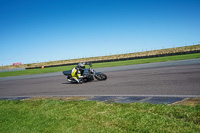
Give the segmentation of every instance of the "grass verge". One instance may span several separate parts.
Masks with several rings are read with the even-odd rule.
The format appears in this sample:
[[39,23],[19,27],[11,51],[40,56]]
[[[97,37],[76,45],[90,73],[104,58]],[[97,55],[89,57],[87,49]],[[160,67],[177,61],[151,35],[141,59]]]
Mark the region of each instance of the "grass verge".
[[43,62],[39,63],[25,64],[13,66],[14,65],[4,66],[0,66],[0,70],[3,69],[21,68],[29,68],[36,67],[47,66],[58,65],[74,63],[83,62],[88,62],[95,61],[106,60],[119,59],[123,58],[138,57],[148,56],[157,55],[161,55],[172,54],[186,52],[196,51],[200,50],[200,44],[196,44],[198,45],[194,45],[181,47],[170,48],[157,50],[147,51],[133,53],[121,54],[115,55],[103,56],[93,57],[83,58],[75,59],[63,60],[55,61]]
[[151,104],[143,103],[131,103],[125,104],[115,103],[107,104],[102,102],[90,101],[72,101],[52,100],[20,101],[16,101],[0,100],[0,133],[21,132],[28,132],[32,133],[35,132],[39,133],[54,132],[64,133],[77,132],[85,133],[104,132],[162,132],[178,133],[191,132],[200,132],[200,105],[194,106],[189,106],[177,105],[171,106],[164,104],[155,105]]
[[[135,60],[119,61],[112,62],[100,63],[94,63],[93,66],[94,68],[107,67],[121,66],[128,65],[140,64],[149,63],[162,62],[169,61],[182,60],[189,59],[200,58],[200,53],[198,53],[194,54],[178,55],[174,56],[158,57],[154,58],[140,59]],[[39,74],[44,73],[59,72],[67,70],[71,70],[75,65],[71,65],[71,66],[51,67],[52,68],[38,69],[29,69],[21,71],[9,72],[2,72],[0,73],[0,77],[16,76],[23,75]]]

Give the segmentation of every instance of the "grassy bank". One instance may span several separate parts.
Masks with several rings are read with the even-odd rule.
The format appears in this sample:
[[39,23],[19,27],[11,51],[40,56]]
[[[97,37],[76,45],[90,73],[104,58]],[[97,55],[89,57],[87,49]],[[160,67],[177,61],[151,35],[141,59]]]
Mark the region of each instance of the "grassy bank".
[[[126,61],[117,61],[113,62],[99,63],[94,63],[93,66],[94,68],[107,67],[121,66],[126,65],[142,64],[147,63],[163,62],[168,61],[182,60],[189,59],[200,58],[200,53],[195,53],[197,54],[192,54],[180,55],[174,56],[160,57],[145,59],[130,60]],[[21,71],[9,72],[4,72],[0,73],[0,77],[17,76],[22,75],[26,75],[37,74],[44,73],[59,72],[67,70],[71,70],[75,65],[71,65],[71,66],[52,67],[51,68],[39,69],[30,69]]]
[[94,64],[95,69],[96,68],[103,67],[113,67],[117,66],[132,65],[138,64],[153,63],[160,62],[173,61],[182,60],[191,59],[200,58],[200,53],[196,53],[198,54],[194,54],[178,55],[174,56],[158,57],[153,58],[141,59],[132,60],[122,61],[111,62],[103,63],[98,63]]
[[52,132],[67,133],[81,132],[81,133],[112,132],[160,132],[179,133],[192,132],[196,133],[200,131],[200,105],[194,106],[187,106],[179,105],[171,106],[162,104],[158,105],[147,104],[137,103],[121,104],[117,103],[107,104],[102,102],[88,101],[72,101],[50,100],[24,101],[12,101],[0,100],[0,133],[22,132],[21,133],[27,132],[31,133],[35,132],[40,133],[48,133]]
[[17,66],[11,66],[13,65],[7,66],[0,66],[0,70],[3,69],[21,68],[39,67],[44,66],[58,65],[65,64],[75,63],[82,62],[98,61],[103,60],[121,59],[122,58],[138,57],[145,56],[159,55],[168,54],[172,54],[180,52],[186,52],[191,51],[200,50],[200,44],[196,45],[193,45],[189,46],[179,47],[164,49],[148,51],[139,52],[123,54],[113,55],[105,56],[93,57],[83,58],[75,59],[63,60],[55,61],[43,62],[39,63],[25,64]]

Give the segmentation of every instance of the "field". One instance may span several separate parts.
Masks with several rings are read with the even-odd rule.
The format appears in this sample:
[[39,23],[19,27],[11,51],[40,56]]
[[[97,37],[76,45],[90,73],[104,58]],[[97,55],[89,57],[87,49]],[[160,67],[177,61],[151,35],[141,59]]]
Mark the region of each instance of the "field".
[[200,131],[200,105],[194,106],[172,105],[168,105],[164,104],[154,105],[146,103],[127,103],[129,104],[112,103],[108,104],[103,102],[89,101],[73,101],[51,100],[35,100],[31,101],[27,100],[23,101],[14,101],[0,100],[0,133],[9,133],[13,132],[22,133],[26,132],[33,133],[48,133],[52,132],[67,133],[81,132],[82,133],[107,132],[111,133],[120,132],[153,132],[186,133],[190,132],[197,133]]
[[[182,60],[189,59],[200,58],[200,53],[197,53],[195,54],[178,55],[174,56],[159,57],[144,59],[131,60],[125,61],[118,61],[112,62],[98,63],[94,63],[93,66],[94,68],[107,67],[121,66],[126,65],[131,65],[138,64],[149,63],[162,62],[169,61]],[[76,65],[70,65],[72,66],[67,66],[53,67],[41,69],[29,69],[21,71],[9,72],[2,72],[0,73],[0,77],[17,76],[22,75],[26,75],[37,74],[44,73],[59,72],[68,70],[72,70],[72,68]]]
[[91,57],[87,58],[73,59],[63,60],[57,61],[43,62],[39,63],[25,64],[17,66],[0,66],[0,70],[3,69],[21,68],[39,67],[45,66],[58,65],[73,63],[83,62],[98,61],[103,60],[118,59],[125,58],[136,57],[149,56],[154,55],[158,55],[171,54],[179,52],[184,52],[191,51],[200,50],[200,43],[199,45],[195,45],[182,47],[171,48],[158,50],[147,51],[141,52],[129,53],[125,54],[111,55],[107,56]]

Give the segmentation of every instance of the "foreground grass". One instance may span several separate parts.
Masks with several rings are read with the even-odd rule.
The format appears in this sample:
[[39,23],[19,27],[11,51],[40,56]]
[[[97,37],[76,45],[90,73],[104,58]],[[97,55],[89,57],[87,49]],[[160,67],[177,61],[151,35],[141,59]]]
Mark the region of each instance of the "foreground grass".
[[[158,57],[154,58],[140,59],[135,60],[119,61],[112,62],[100,63],[94,63],[93,66],[94,68],[107,67],[121,66],[128,65],[140,64],[149,63],[161,62],[170,61],[182,60],[189,59],[200,58],[200,53],[198,53],[194,54],[178,55],[174,56]],[[59,72],[68,70],[72,70],[75,65],[71,65],[71,66],[52,67],[51,68],[39,69],[30,69],[21,71],[9,72],[4,72],[0,73],[0,77],[17,76],[22,75],[26,75],[37,74],[44,73]]]
[[118,103],[107,104],[102,102],[88,101],[72,101],[50,100],[24,101],[14,101],[0,100],[0,133],[7,133],[16,132],[20,133],[28,132],[32,133],[35,132],[39,133],[54,132],[64,133],[77,132],[86,133],[90,132],[94,133],[95,132],[144,132],[171,132],[169,133],[200,132],[200,105],[196,106],[185,106],[181,105],[171,106],[163,104],[156,105],[139,103],[120,104]]

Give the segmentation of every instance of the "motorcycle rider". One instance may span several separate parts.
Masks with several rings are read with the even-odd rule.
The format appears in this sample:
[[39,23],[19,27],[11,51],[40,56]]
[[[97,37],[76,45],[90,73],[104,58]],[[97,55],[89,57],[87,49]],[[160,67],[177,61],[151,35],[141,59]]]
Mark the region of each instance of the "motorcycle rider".
[[85,67],[85,63],[80,63],[82,62],[78,63],[78,65],[72,69],[72,70],[71,74],[73,79],[77,81],[77,83],[81,84],[82,82],[83,75],[82,77]]

